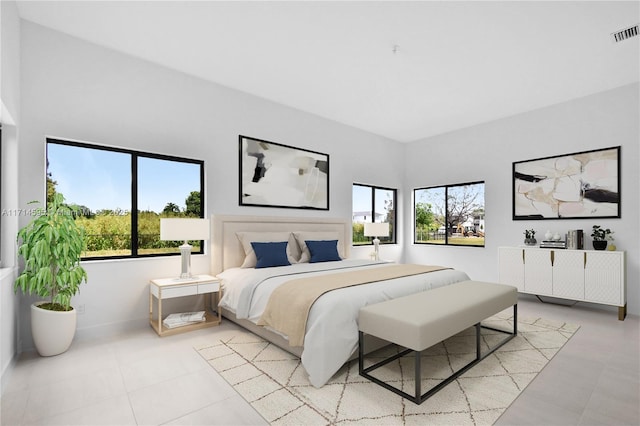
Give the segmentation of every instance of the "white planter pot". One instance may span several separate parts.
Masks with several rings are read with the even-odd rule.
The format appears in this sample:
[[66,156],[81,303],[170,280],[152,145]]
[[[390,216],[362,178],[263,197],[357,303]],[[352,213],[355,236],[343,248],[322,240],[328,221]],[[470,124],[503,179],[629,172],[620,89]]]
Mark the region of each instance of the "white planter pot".
[[75,309],[68,311],[52,311],[39,308],[38,305],[47,302],[37,302],[31,305],[31,321],[32,335],[36,349],[41,356],[52,356],[60,354],[66,351],[70,346],[74,337],[76,329],[76,313]]

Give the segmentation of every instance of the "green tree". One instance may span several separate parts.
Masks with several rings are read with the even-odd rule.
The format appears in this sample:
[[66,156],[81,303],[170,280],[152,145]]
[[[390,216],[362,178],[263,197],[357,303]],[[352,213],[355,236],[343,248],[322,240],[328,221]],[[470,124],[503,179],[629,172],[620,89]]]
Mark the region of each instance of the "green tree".
[[428,203],[421,202],[416,204],[415,209],[415,214],[416,226],[423,229],[427,229],[431,228],[435,221],[435,216],[432,210],[432,205]]
[[464,223],[468,218],[472,217],[474,212],[484,208],[478,201],[483,193],[483,185],[463,185],[461,186],[453,187],[448,190],[447,213],[448,228],[454,229],[457,225]]
[[180,210],[179,206],[174,203],[170,202],[168,203],[167,203],[163,209],[162,213],[165,215],[171,216],[173,215],[180,214]]
[[68,205],[73,213],[75,219],[76,218],[80,216],[84,216],[88,218],[93,218],[95,215],[95,213],[91,211],[91,209],[86,206],[82,205],[78,205],[74,203]]
[[394,240],[395,226],[395,209],[394,205],[393,200],[390,193],[387,193],[387,197],[384,201],[384,206],[386,213],[386,218],[385,222],[390,223],[390,234],[389,238],[392,242]]
[[364,236],[364,224],[355,222],[353,223],[352,224],[352,243],[355,244],[368,244],[370,240],[369,239],[369,238]]
[[46,198],[47,205],[53,202],[56,191],[57,181],[54,180],[52,176],[51,172],[48,171],[49,163],[48,159],[47,162],[46,185]]
[[140,211],[138,214],[138,250],[150,249],[163,246],[159,238],[160,236],[160,216],[156,213],[152,211]]
[[201,217],[201,195],[199,191],[192,191],[188,196],[185,201],[186,207],[186,216],[193,217]]

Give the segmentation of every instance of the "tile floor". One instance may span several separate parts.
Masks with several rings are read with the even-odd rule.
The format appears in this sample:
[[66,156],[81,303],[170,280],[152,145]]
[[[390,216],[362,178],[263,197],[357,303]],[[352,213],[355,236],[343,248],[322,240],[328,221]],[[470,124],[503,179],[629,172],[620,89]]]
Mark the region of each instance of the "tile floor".
[[[9,377],[0,402],[1,425],[262,425],[267,423],[195,352],[192,347],[233,334],[237,327],[227,320],[221,326],[160,339],[149,326],[112,338],[76,339],[68,352],[55,357],[43,358],[34,353],[23,353]],[[581,329],[520,396],[498,421],[499,425],[640,425],[640,319],[632,315],[623,322],[618,321],[616,313],[579,305],[571,308],[541,303],[524,295],[519,304],[519,314],[561,320],[581,325]]]

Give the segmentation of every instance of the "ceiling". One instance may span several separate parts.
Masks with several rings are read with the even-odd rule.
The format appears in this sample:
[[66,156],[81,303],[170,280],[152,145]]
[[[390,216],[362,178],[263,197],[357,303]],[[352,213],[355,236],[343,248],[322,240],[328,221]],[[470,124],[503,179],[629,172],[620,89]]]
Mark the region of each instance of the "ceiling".
[[21,18],[145,60],[396,140],[408,142],[512,115],[639,81],[639,36],[614,44],[610,33],[639,23],[639,1],[525,2],[430,2],[366,1],[344,2],[224,2],[212,1],[176,2],[18,1],[18,8]]

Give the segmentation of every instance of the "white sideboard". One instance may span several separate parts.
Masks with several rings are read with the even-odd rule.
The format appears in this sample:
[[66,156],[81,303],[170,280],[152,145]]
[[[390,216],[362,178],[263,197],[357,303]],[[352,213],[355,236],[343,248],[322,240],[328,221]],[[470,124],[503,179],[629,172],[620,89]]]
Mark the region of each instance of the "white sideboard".
[[538,295],[617,306],[619,320],[624,320],[626,313],[626,284],[625,251],[601,251],[552,249],[521,247],[499,247],[499,279],[500,283],[516,286],[519,292]]

